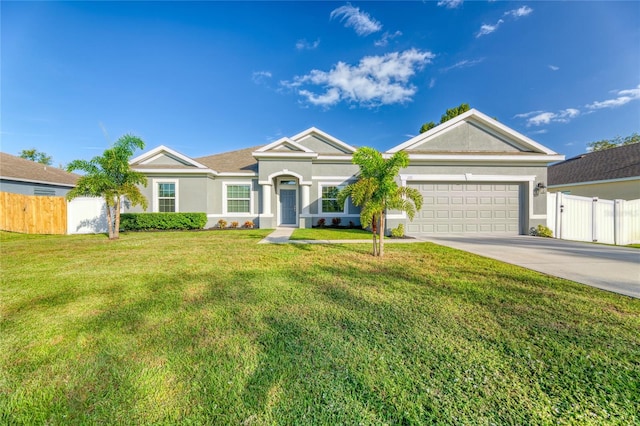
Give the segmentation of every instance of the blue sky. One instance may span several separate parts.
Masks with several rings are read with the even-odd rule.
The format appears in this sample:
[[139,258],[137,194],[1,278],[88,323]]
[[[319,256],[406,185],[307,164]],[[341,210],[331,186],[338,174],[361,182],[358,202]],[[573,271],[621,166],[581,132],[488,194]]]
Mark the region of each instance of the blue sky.
[[387,150],[415,135],[424,121],[437,121],[445,110],[464,102],[567,157],[585,152],[587,142],[640,131],[640,2],[519,2],[450,0],[428,2],[37,2],[1,2],[1,150],[13,154],[32,146],[53,156],[55,165],[98,155],[123,133],[141,136],[149,149],[162,144],[194,157],[264,144],[315,126],[349,144]]

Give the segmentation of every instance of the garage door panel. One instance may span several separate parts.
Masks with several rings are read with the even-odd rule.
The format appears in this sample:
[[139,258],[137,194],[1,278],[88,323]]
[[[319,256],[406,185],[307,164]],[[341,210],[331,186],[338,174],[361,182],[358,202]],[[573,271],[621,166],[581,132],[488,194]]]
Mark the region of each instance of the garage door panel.
[[431,234],[436,233],[503,233],[518,234],[520,230],[520,195],[521,185],[510,183],[438,183],[418,182],[409,186],[417,189],[422,193],[424,202],[422,211],[418,214],[416,219],[407,226],[408,233],[414,233]]

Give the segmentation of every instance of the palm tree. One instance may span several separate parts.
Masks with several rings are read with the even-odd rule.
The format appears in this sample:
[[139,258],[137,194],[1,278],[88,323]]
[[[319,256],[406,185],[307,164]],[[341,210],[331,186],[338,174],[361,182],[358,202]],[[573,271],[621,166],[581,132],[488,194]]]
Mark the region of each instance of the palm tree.
[[[386,214],[387,210],[397,210],[406,212],[411,221],[417,212],[422,206],[423,198],[417,189],[397,185],[396,179],[401,168],[407,167],[409,163],[408,154],[403,151],[399,151],[386,160],[379,151],[369,147],[363,147],[354,152],[353,163],[361,167],[358,181],[345,187],[340,193],[338,200],[343,204],[347,197],[351,197],[353,204],[361,208],[361,224],[371,224],[373,235],[373,255],[382,257],[384,253],[384,231]],[[377,245],[375,233],[376,227],[379,234],[379,242]]]
[[82,196],[101,197],[105,199],[107,210],[108,233],[111,240],[119,238],[120,216],[121,205],[125,196],[127,203],[134,206],[141,205],[146,211],[147,201],[136,185],[146,186],[147,180],[143,174],[132,170],[129,165],[129,160],[137,148],[144,149],[144,142],[139,138],[128,134],[119,138],[112,147],[105,150],[102,156],[97,156],[89,161],[83,160],[74,160],[67,167],[68,171],[80,170],[86,173],[78,179],[76,187],[67,193],[67,200]]

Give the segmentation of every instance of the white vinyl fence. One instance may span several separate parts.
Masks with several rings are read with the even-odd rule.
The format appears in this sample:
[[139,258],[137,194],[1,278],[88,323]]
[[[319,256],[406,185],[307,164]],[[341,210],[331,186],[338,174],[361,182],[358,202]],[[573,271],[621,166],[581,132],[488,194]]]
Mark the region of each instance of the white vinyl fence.
[[107,233],[107,228],[106,207],[104,199],[100,198],[82,197],[74,199],[67,204],[67,234],[74,234]]
[[597,198],[568,195],[561,193],[547,193],[547,225],[553,232],[555,238],[578,241],[596,242],[619,245],[636,244],[640,243],[640,199],[628,201],[622,200],[606,200]]

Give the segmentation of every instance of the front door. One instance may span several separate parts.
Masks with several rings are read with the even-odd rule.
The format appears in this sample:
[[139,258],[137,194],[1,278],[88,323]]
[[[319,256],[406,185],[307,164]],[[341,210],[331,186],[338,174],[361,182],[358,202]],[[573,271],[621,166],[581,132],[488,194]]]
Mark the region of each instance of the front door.
[[296,189],[280,189],[280,224],[285,225],[297,225],[296,204]]

